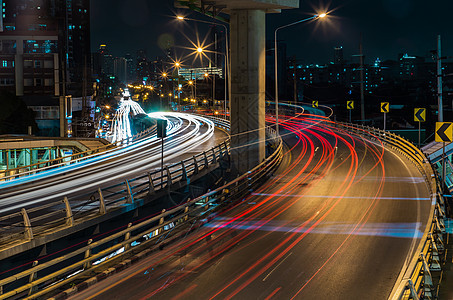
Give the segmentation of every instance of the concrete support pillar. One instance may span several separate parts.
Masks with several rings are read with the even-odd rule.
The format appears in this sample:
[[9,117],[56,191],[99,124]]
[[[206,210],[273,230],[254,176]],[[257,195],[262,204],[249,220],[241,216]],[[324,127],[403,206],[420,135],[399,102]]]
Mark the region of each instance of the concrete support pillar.
[[68,136],[67,129],[68,128],[67,123],[65,109],[65,100],[66,100],[64,96],[60,96],[59,99],[59,112],[60,118],[59,116],[60,126],[60,137],[66,137]]
[[16,41],[16,52],[14,65],[15,73],[16,96],[23,96],[24,94],[24,74],[23,70],[24,66],[23,55],[24,52],[23,47],[24,40],[19,38]]
[[232,9],[230,14],[231,66],[231,147],[232,168],[241,173],[248,171],[263,161],[265,154],[265,10],[252,10]]

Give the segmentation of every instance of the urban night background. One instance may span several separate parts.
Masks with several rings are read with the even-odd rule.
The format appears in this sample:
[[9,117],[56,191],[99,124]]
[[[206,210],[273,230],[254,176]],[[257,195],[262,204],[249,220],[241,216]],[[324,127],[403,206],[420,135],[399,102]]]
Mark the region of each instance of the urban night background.
[[449,238],[452,233],[453,144],[453,38],[450,26],[453,1],[389,0],[330,0],[0,0],[0,257],[0,298],[10,297],[92,299],[388,299],[441,299],[442,293],[452,295],[452,248]]
[[[224,27],[191,20],[177,21],[176,16],[182,14],[187,18],[210,22],[214,20],[199,13],[175,9],[172,0],[156,1],[135,0],[131,1],[108,0],[72,1],[72,15],[67,20],[61,17],[64,7],[57,3],[45,1],[14,1],[2,0],[1,62],[0,85],[5,109],[1,114],[0,133],[26,133],[31,124],[33,134],[48,136],[98,136],[104,120],[108,122],[110,105],[114,108],[121,94],[122,87],[144,85],[148,88],[131,88],[132,96],[148,110],[160,109],[161,105],[177,105],[174,97],[180,97],[180,105],[195,105],[214,110],[221,110],[225,86],[225,48]],[[451,118],[452,92],[451,35],[447,26],[453,3],[445,2],[440,5],[428,5],[423,1],[398,0],[366,1],[353,0],[349,1],[301,1],[300,8],[267,15],[266,100],[274,99],[273,33],[276,27],[308,17],[321,11],[330,11],[327,19],[320,22],[308,22],[281,31],[278,38],[279,60],[279,93],[281,101],[310,102],[314,100],[333,107],[338,120],[346,119],[345,100],[355,100],[357,104],[352,116],[353,120],[381,126],[380,102],[390,102],[389,129],[414,128],[413,111],[414,107],[426,107],[428,111],[427,123],[422,126],[430,133],[437,113],[436,59],[438,34],[442,39],[442,57],[444,109],[446,118]],[[364,62],[364,78],[365,120],[360,120],[360,45],[362,40]],[[61,106],[72,98],[72,120],[60,124]],[[18,39],[24,40],[24,66],[14,65]],[[90,128],[80,127],[80,120],[92,122]],[[198,46],[204,47],[206,51],[199,55],[193,54]],[[35,40],[26,37],[37,33],[45,36]]]

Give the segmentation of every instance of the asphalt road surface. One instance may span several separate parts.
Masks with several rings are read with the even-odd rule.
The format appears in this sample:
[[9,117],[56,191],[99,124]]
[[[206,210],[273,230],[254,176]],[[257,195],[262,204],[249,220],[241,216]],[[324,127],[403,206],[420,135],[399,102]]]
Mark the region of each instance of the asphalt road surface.
[[192,234],[123,271],[108,278],[71,298],[76,299],[326,299],[387,299],[400,272],[416,248],[428,219],[431,202],[429,191],[422,177],[413,164],[390,149],[384,149],[380,141],[369,141],[317,122],[302,118],[280,126],[286,144],[284,160],[279,169],[269,181],[251,195]]

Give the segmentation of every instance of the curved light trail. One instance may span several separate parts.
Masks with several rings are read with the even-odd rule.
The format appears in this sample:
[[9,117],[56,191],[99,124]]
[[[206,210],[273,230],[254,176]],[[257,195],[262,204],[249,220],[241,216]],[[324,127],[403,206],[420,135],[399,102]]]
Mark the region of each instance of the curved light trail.
[[119,104],[119,107],[115,113],[112,123],[112,127],[107,137],[113,144],[118,141],[129,140],[132,136],[132,132],[130,126],[131,122],[129,118],[130,115],[145,114],[145,112],[138,103],[130,99],[130,94],[127,88],[125,90]]
[[[11,181],[0,183],[0,214],[20,211],[21,207],[36,206],[51,201],[61,200],[65,196],[74,196],[82,192],[95,191],[100,187],[109,186],[119,182],[124,182],[125,179],[132,178],[160,167],[161,149],[161,140],[155,136],[134,142],[100,156],[94,157],[81,162]],[[210,149],[213,146],[206,143],[213,137],[215,128],[213,122],[205,118],[182,113],[153,113],[148,115],[153,118],[166,118],[168,122],[168,133],[164,141],[164,164],[181,160]]]
[[407,256],[411,254],[428,220],[431,197],[422,177],[411,163],[386,148],[379,139],[373,141],[337,128],[326,118],[314,118],[305,116],[283,121],[280,126],[285,129],[284,137],[287,147],[281,167],[272,179],[237,204],[220,213],[210,222],[193,234],[144,260],[139,265],[103,281],[97,287],[77,295],[71,299],[108,299],[114,297],[127,297],[137,299],[321,299],[331,298],[352,299],[383,299],[387,297]]

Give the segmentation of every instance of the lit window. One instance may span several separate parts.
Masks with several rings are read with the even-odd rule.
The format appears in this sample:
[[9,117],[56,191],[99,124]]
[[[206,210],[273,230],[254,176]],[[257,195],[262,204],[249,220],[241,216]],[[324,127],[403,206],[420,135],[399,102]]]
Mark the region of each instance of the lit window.
[[7,67],[7,61],[5,60],[2,61],[2,66],[5,67]]

